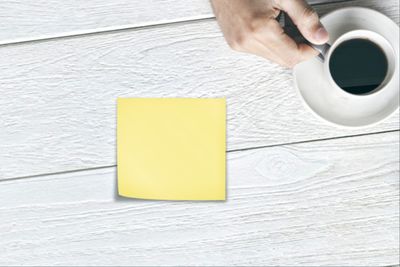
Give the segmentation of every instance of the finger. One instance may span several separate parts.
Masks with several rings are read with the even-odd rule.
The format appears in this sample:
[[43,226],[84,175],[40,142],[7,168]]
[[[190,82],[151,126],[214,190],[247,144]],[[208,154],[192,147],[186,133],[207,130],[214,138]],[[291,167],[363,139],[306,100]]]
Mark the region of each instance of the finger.
[[276,62],[287,67],[293,67],[297,64],[302,61],[307,60],[318,55],[318,52],[311,47],[305,44],[297,44],[292,38],[287,35],[279,24],[276,20],[269,20],[264,24],[266,25],[257,31],[256,38],[260,43],[262,48],[259,48],[257,52],[261,54],[264,57],[271,59]]
[[319,18],[317,14],[311,6],[309,6],[305,0],[279,0],[279,6],[289,15],[300,31],[305,38],[312,43],[317,44],[322,44],[326,43],[329,39],[328,33],[324,27],[320,22]]

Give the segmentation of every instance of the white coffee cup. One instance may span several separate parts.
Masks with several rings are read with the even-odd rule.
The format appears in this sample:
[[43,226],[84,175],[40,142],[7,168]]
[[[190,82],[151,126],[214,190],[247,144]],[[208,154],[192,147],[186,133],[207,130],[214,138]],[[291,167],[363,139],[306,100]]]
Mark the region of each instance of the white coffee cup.
[[[337,37],[331,45],[323,47],[319,45],[318,50],[322,52],[319,58],[323,60],[323,75],[329,86],[324,86],[317,89],[325,91],[316,96],[312,97],[316,100],[318,106],[328,106],[332,108],[318,108],[318,115],[329,122],[342,127],[361,127],[373,125],[383,120],[396,111],[399,106],[399,88],[395,85],[399,83],[399,60],[391,43],[378,33],[368,30],[361,29],[349,31]],[[331,75],[329,64],[332,55],[336,48],[344,42],[353,39],[365,39],[372,42],[382,49],[388,61],[388,67],[386,76],[381,84],[372,91],[366,94],[358,95],[347,92],[338,86]]]
[[[335,41],[330,47],[327,52],[324,56],[324,71],[327,79],[333,88],[335,88],[337,94],[340,94],[344,97],[353,98],[357,98],[369,96],[371,97],[373,94],[377,93],[381,90],[389,89],[388,85],[392,79],[398,67],[396,63],[395,57],[395,52],[389,42],[383,37],[377,33],[367,30],[354,30],[344,34],[337,39]],[[370,92],[363,94],[352,94],[344,90],[337,85],[332,76],[329,65],[333,53],[338,46],[345,42],[354,39],[364,39],[369,41],[375,44],[381,48],[385,55],[388,63],[387,72],[385,77],[382,83],[376,88]]]
[[[399,42],[399,26],[392,20],[383,14],[372,9],[357,7],[346,7],[329,13],[321,17],[321,22],[329,32],[330,40],[330,45],[311,45],[321,53],[319,58],[300,63],[294,69],[294,84],[300,97],[307,108],[317,117],[330,124],[342,128],[353,128],[368,127],[381,122],[397,112],[399,108],[400,99],[399,78],[400,53]],[[329,64],[333,53],[338,46],[351,39],[367,39],[380,47],[387,59],[387,71],[382,83],[372,91],[364,94],[353,94],[338,86],[331,74]]]

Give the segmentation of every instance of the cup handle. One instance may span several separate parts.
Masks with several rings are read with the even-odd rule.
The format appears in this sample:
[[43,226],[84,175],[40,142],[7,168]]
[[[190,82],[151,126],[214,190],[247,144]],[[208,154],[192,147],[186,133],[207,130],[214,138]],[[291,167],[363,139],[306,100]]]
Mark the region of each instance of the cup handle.
[[315,50],[319,51],[320,55],[319,53],[318,58],[322,61],[320,62],[324,62],[325,58],[326,55],[331,46],[331,45],[327,43],[322,45],[318,45],[312,44],[308,42],[308,44],[314,48]]
[[307,40],[304,37],[298,29],[291,19],[286,13],[282,11],[278,16],[276,19],[279,21],[285,31],[285,33],[289,35],[291,37],[298,43],[305,43],[309,45],[319,52],[318,59],[322,62],[324,62],[325,58],[325,56],[330,48],[331,47],[328,43],[320,45],[316,45],[311,43]]

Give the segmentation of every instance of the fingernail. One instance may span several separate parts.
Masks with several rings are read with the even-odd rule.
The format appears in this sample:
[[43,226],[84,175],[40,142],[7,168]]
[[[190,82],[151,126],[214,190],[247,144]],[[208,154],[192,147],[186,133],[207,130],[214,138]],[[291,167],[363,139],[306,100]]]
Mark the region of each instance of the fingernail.
[[328,38],[328,33],[324,27],[322,26],[320,26],[318,30],[315,32],[314,36],[315,40],[322,43],[327,42],[329,37]]

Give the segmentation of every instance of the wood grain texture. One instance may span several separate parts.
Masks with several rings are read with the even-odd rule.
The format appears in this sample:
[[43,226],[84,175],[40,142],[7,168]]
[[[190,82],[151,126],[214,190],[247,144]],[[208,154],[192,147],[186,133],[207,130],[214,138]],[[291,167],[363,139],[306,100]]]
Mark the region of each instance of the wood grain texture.
[[[327,125],[312,115],[302,104],[294,89],[291,72],[257,57],[231,51],[226,45],[214,20],[186,24],[88,36],[84,38],[72,38],[0,47],[0,94],[0,179],[104,166],[115,165],[115,118],[117,97],[227,97],[228,150],[237,149],[388,130],[399,129],[399,113],[380,125],[360,130],[343,130]],[[374,1],[350,1],[346,5],[362,5],[372,7],[389,15],[397,22],[399,18],[397,1]],[[319,7],[322,14],[344,5],[333,4]]]
[[[29,1],[21,0],[2,0],[0,4],[0,44],[19,42],[23,41],[49,38],[113,30],[130,28],[143,26],[213,17],[212,9],[208,0],[194,0],[189,3],[184,0],[154,0],[150,1],[130,0],[115,0],[111,1],[103,0],[80,1],[44,0]],[[310,4],[338,1],[336,0],[309,0]]]
[[185,0],[155,0],[149,1],[131,0],[116,0],[112,1],[102,0],[81,1],[43,0],[32,1],[16,0],[3,0],[0,5],[0,44],[19,42],[23,41],[89,33],[144,26],[149,25],[204,18],[211,16],[212,12],[209,1],[205,0],[201,0],[191,1],[189,5]]
[[0,265],[81,265],[109,265],[184,266],[194,265],[205,266],[213,265],[226,266],[236,265],[307,266],[381,266],[399,263],[399,132],[388,133],[234,152],[228,153],[228,200],[224,202],[174,202],[133,200],[116,197],[114,188],[116,176],[115,169],[110,168],[0,182]]

